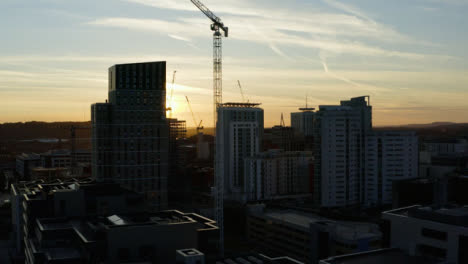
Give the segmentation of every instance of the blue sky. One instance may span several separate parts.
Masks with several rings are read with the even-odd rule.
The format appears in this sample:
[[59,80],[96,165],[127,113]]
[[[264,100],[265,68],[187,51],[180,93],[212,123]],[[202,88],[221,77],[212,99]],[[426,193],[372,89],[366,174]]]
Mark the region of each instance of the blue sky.
[[[333,104],[353,96],[370,95],[374,110],[374,125],[386,125],[443,121],[468,122],[468,29],[468,0],[355,0],[351,1],[323,0],[308,1],[246,0],[204,0],[203,3],[219,16],[230,29],[230,36],[223,40],[223,73],[224,101],[241,101],[237,80],[241,82],[249,101],[261,102],[264,109],[266,126],[279,124],[281,112],[289,120],[289,113],[304,105],[307,93],[310,105]],[[43,120],[47,121],[88,120],[90,104],[107,99],[107,68],[113,64],[157,60],[166,60],[168,80],[172,78],[172,71],[177,70],[173,102],[175,110],[174,116],[188,121],[188,126],[194,126],[184,96],[189,96],[195,113],[207,124],[212,124],[212,34],[209,29],[210,21],[188,0],[1,0],[0,11],[0,122]]]

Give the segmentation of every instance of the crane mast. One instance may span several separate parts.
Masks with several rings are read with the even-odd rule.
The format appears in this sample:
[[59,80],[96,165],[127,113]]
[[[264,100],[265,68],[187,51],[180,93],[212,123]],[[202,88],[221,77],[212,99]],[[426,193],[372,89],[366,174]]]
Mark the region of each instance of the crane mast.
[[223,148],[222,146],[223,138],[222,132],[216,135],[217,115],[217,111],[222,103],[222,35],[220,31],[224,31],[224,36],[228,38],[228,27],[225,27],[220,18],[208,9],[204,4],[197,0],[190,0],[198,8],[213,22],[211,25],[211,30],[214,31],[213,36],[213,96],[214,118],[215,135],[217,143],[215,149],[214,161],[215,179],[215,188],[214,192],[215,196],[215,209],[214,211],[215,219],[219,228],[220,239],[219,244],[219,253],[222,258],[224,255],[224,221],[223,217],[224,209],[224,163],[222,159],[218,157],[217,152],[222,152]]

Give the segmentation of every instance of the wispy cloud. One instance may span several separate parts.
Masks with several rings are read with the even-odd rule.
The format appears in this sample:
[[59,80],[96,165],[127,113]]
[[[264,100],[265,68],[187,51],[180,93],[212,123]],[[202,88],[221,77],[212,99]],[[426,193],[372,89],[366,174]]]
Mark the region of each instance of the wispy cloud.
[[330,6],[331,6],[345,12],[366,20],[371,21],[375,23],[370,17],[361,10],[358,8],[351,5],[347,4],[334,0],[322,0],[326,3]]
[[[357,7],[334,0],[321,0],[329,6],[341,12],[339,13],[323,10],[289,10],[260,6],[254,2],[242,0],[229,0],[221,2],[207,1],[207,6],[217,6],[215,11],[226,14],[221,17],[231,30],[230,38],[263,44],[270,48],[273,52],[282,57],[291,60],[291,56],[284,47],[294,48],[299,47],[322,50],[330,53],[388,57],[397,57],[409,59],[418,59],[433,58],[437,56],[385,48],[387,42],[392,43],[412,43],[416,45],[427,45],[422,41],[416,40],[372,19],[367,13]],[[199,16],[185,15],[174,20],[145,19],[126,17],[117,17],[99,18],[88,23],[92,25],[151,31],[168,36],[175,39],[193,43],[194,38],[207,37],[206,26],[211,22],[189,1],[161,0],[126,0],[124,1],[160,8],[181,11],[190,11],[199,13]]]

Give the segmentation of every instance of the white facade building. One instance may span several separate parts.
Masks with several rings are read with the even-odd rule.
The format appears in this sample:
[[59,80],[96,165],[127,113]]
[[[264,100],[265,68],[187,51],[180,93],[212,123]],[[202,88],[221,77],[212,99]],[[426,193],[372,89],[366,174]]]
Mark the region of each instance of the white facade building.
[[246,186],[244,174],[244,158],[254,156],[260,152],[261,148],[264,125],[264,110],[258,107],[259,104],[247,103],[224,103],[218,109],[218,121],[216,129],[216,146],[217,150],[216,157],[222,160],[217,166],[222,163],[222,168],[218,168],[219,173],[222,173],[224,181],[224,199],[232,200],[245,201],[246,191]]
[[316,114],[315,158],[314,194],[319,203],[323,207],[338,207],[356,204],[360,202],[359,192],[360,188],[361,149],[360,145],[363,138],[363,132],[361,128],[361,117],[359,112],[348,106],[320,106],[320,110]]
[[247,200],[264,200],[287,195],[310,193],[310,184],[311,168],[313,160],[312,152],[302,151],[293,151],[271,150],[252,157],[245,158],[244,174],[246,183],[245,188]]
[[399,248],[412,256],[420,256],[436,258],[442,263],[468,263],[468,207],[440,208],[422,207],[417,205],[411,207],[396,209],[382,213],[382,218],[390,223],[390,247],[395,248]]
[[418,177],[418,138],[415,132],[407,131],[377,131],[366,134],[365,143],[365,174],[363,190],[364,201],[364,205],[371,206],[392,203],[392,184],[394,180],[398,180],[409,179]]
[[392,184],[394,180],[416,178],[418,174],[418,138],[414,132],[389,131],[372,131],[372,108],[368,96],[362,96],[343,101],[337,106],[320,106],[319,111],[315,112],[314,135],[315,168],[314,181],[314,196],[317,203],[323,207],[340,207],[352,205],[373,206],[392,203]]

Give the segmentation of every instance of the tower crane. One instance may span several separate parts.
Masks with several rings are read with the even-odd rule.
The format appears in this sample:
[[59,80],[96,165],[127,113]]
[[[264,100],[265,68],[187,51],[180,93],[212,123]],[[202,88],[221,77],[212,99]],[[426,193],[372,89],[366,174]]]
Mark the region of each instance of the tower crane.
[[220,31],[223,31],[225,37],[228,37],[228,27],[224,26],[223,21],[198,0],[191,0],[192,3],[198,8],[213,22],[211,25],[211,29],[213,32],[213,86],[214,120],[215,134],[217,143],[215,149],[215,160],[214,164],[215,172],[215,187],[214,191],[215,197],[215,219],[219,228],[220,239],[219,240],[219,253],[222,258],[224,255],[224,221],[223,216],[224,208],[224,164],[222,159],[217,157],[216,152],[222,151],[223,147],[222,148],[223,134],[216,136],[217,109],[222,103],[222,35]]
[[169,114],[169,118],[172,118],[173,108],[172,110],[173,106],[173,92],[174,88],[175,76],[177,71],[175,70],[174,70],[172,79],[171,88],[171,92],[169,100],[170,101],[170,105],[167,109],[169,112],[170,110]]
[[196,127],[197,134],[202,130],[203,130],[204,127],[202,125],[202,121],[201,119],[199,123],[197,122],[193,111],[189,100],[187,96],[185,96],[187,102],[191,113],[192,115],[193,120]]
[[214,107],[215,123],[216,121],[216,110],[218,106],[222,103],[222,34],[220,33],[221,29],[224,33],[224,37],[228,37],[228,27],[225,27],[221,19],[208,9],[204,4],[197,0],[191,0],[191,2],[201,10],[213,23],[211,26],[211,30],[214,31],[213,36],[213,73]]

